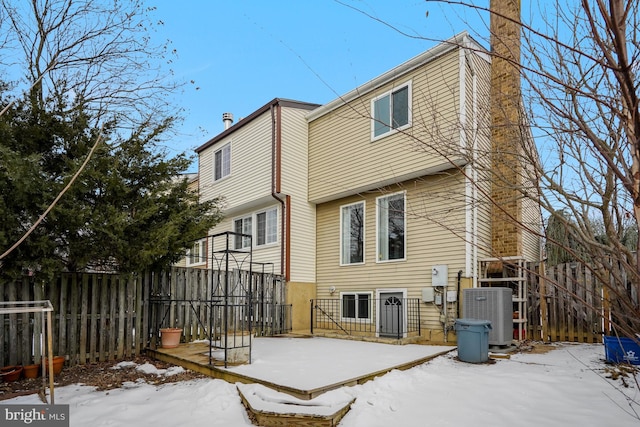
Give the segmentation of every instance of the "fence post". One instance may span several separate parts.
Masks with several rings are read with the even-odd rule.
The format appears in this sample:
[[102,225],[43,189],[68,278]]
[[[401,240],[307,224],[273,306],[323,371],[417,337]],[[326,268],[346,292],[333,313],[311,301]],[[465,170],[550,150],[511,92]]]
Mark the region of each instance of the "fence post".
[[549,312],[547,300],[547,282],[546,277],[545,264],[541,263],[538,277],[539,281],[540,307],[542,330],[542,337],[543,341],[549,339],[550,335],[549,326]]
[[313,299],[311,299],[310,302],[310,333],[313,334],[313,323],[314,325],[313,318]]
[[421,337],[421,306],[419,302],[417,305],[418,323],[418,337]]
[[400,314],[401,308],[397,308],[399,306],[396,302],[396,312],[397,317],[396,321],[397,329],[396,335],[396,339],[400,339],[401,330],[403,326],[401,326],[400,319]]

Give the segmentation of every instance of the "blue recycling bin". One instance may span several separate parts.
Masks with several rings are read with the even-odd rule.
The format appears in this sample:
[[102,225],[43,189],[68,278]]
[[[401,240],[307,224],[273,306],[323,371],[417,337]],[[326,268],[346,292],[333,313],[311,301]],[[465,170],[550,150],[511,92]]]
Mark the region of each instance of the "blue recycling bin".
[[606,361],[610,363],[628,363],[634,365],[640,365],[640,347],[637,342],[633,339],[625,337],[608,336],[604,336],[603,339],[605,350]]
[[488,361],[488,340],[489,332],[492,328],[491,321],[475,319],[457,319],[455,325],[455,329],[457,336],[458,352],[458,356],[461,361],[472,363],[482,363]]

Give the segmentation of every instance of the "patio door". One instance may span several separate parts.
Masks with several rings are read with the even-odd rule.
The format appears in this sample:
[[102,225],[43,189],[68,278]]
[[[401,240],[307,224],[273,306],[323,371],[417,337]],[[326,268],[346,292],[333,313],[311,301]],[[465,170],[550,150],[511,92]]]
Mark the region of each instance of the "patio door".
[[380,323],[379,334],[381,336],[399,338],[403,337],[403,321],[404,317],[403,304],[403,292],[386,292],[384,293],[380,293],[379,304],[379,319]]

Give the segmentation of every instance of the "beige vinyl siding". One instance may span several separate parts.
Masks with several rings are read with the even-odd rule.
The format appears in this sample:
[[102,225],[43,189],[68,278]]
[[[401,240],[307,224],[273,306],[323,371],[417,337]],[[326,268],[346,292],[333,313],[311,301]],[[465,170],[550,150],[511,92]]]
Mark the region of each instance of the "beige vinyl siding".
[[[278,240],[276,244],[253,248],[253,263],[274,263],[264,268],[281,273],[281,248],[283,243],[282,216],[282,206],[272,195],[272,130],[271,111],[267,110],[249,123],[200,153],[200,190],[204,200],[219,196],[223,196],[225,219],[211,231],[211,235],[233,230],[233,221],[238,218],[253,214],[266,208],[278,206]],[[290,281],[315,282],[315,206],[308,203],[307,182],[307,158],[308,146],[306,114],[309,110],[285,106],[281,108],[281,191],[284,199],[287,195],[291,197],[291,249]],[[213,159],[215,151],[231,141],[231,176],[216,182],[213,181]],[[216,250],[223,250],[224,243],[222,238],[216,240]],[[255,264],[253,269],[262,268]]]
[[523,169],[524,169],[523,184],[527,197],[523,197],[522,202],[522,219],[524,228],[523,233],[523,255],[528,262],[537,262],[541,260],[541,238],[539,234],[542,232],[542,224],[541,211],[539,203],[539,189],[534,182],[536,176],[535,171],[536,166],[532,163],[538,161],[536,149],[531,134],[526,134],[530,138],[528,142],[530,145],[529,151],[533,151],[535,155],[525,153]]
[[[225,209],[235,209],[240,206],[251,203],[255,200],[271,195],[271,123],[270,114],[267,112],[253,120],[251,125],[242,127],[228,137],[200,153],[200,189],[202,200],[208,200],[221,196],[225,199]],[[229,176],[214,182],[214,153],[227,143],[231,143],[231,172]]]
[[290,219],[291,234],[290,239],[290,280],[294,282],[315,282],[315,205],[308,202],[307,170],[308,162],[308,126],[305,118],[307,111],[290,108],[282,108],[282,115],[282,178],[281,184],[283,193],[291,196]]
[[[310,122],[309,127],[309,199],[313,202],[319,202],[371,189],[422,174],[434,168],[448,167],[449,160],[459,160],[459,150],[446,150],[450,146],[459,147],[459,59],[457,49],[448,53],[349,103]],[[412,84],[412,125],[407,129],[376,140],[371,141],[371,99],[408,82]]]
[[[437,264],[447,264],[449,274],[449,290],[455,289],[458,270],[465,268],[464,176],[451,170],[439,174],[405,182],[383,189],[321,204],[317,208],[317,294],[318,298],[335,298],[329,292],[329,287],[335,286],[338,292],[371,291],[382,288],[407,289],[407,298],[421,298],[422,287],[431,286],[431,267]],[[376,262],[376,196],[406,191],[406,261]],[[365,200],[365,263],[360,265],[340,266],[340,206]],[[423,305],[423,322],[425,327],[439,328],[439,313],[432,305]]]
[[[492,204],[490,199],[491,191],[491,175],[490,171],[491,159],[490,108],[490,63],[482,56],[478,54],[468,56],[473,62],[473,68],[476,73],[477,104],[476,111],[477,130],[471,130],[476,132],[476,145],[475,162],[476,178],[472,184],[475,188],[476,199],[471,202],[475,204],[478,218],[475,243],[479,260],[492,256],[491,248]],[[467,69],[467,81],[472,82],[471,70]],[[471,112],[468,119],[469,125],[472,125],[471,118],[473,113]],[[472,88],[468,88],[470,100],[472,97]],[[475,268],[479,267],[475,259]]]

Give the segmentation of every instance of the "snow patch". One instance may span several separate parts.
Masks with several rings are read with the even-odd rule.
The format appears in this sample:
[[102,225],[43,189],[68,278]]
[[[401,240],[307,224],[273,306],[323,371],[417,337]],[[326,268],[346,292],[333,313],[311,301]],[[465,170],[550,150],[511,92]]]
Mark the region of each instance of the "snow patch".
[[132,361],[123,361],[111,367],[111,369],[118,370],[116,369],[121,369],[130,368],[138,366],[138,364]]
[[265,386],[258,384],[247,384],[237,383],[236,386],[254,410],[263,412],[287,414],[300,414],[322,416],[329,416],[335,414],[353,401],[354,397],[342,389],[330,391],[314,399],[308,400],[304,400],[296,398],[284,393],[273,390]]

